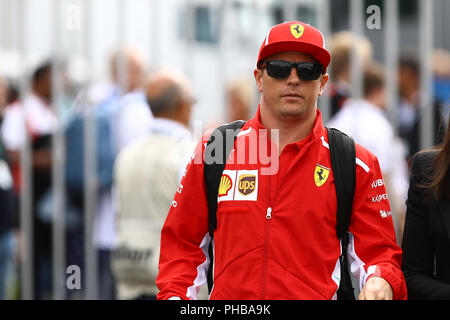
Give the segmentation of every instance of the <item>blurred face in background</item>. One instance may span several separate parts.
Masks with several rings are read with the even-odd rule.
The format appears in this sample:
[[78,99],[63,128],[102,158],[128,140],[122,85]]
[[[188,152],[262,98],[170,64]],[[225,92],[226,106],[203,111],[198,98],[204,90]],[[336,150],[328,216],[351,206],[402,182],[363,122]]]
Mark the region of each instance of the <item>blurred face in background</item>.
[[419,82],[418,74],[412,69],[405,66],[400,66],[398,70],[398,88],[401,98],[411,101],[414,93],[418,90],[418,80]]
[[242,97],[242,96],[236,88],[232,88],[228,90],[227,99],[228,97],[228,107],[229,117],[228,121],[243,120],[247,120],[249,117],[249,106],[247,102]]
[[[142,87],[143,85],[145,75],[143,59],[141,55],[138,51],[129,49],[124,52],[116,53],[113,57],[111,61],[112,78],[114,82],[122,86],[122,81],[125,81],[125,91],[130,92],[138,89]],[[122,71],[124,76],[124,79],[122,79]]]
[[141,87],[143,83],[144,72],[143,70],[142,63],[137,56],[130,56],[128,62],[127,71],[128,80],[128,84],[127,91],[132,91],[137,89]]
[[50,103],[52,99],[52,67],[48,67],[32,80],[32,86],[33,92],[48,103]]

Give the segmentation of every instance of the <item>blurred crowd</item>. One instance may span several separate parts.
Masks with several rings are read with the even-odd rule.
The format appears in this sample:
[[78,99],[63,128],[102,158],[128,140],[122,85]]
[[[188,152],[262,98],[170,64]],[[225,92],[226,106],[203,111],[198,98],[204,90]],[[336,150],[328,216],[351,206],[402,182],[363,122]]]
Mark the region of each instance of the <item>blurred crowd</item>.
[[[98,299],[154,299],[157,290],[153,282],[157,272],[159,232],[175,192],[179,192],[179,183],[195,144],[191,131],[192,111],[196,100],[189,79],[177,70],[163,69],[149,73],[146,61],[137,49],[125,48],[113,53],[109,59],[110,79],[108,83],[95,83],[84,90],[74,90],[66,77],[61,77],[65,95],[55,95],[52,79],[55,61],[46,61],[34,69],[29,79],[29,90],[20,96],[13,82],[0,77],[0,299],[20,299],[20,274],[23,237],[20,230],[19,212],[22,184],[21,154],[28,138],[31,146],[33,241],[34,299],[52,299],[52,167],[52,137],[58,128],[64,127],[66,160],[65,164],[66,198],[66,265],[77,265],[84,271],[84,222],[85,206],[83,154],[86,141],[83,137],[86,114],[95,119],[96,135],[97,208],[92,242],[98,253]],[[395,110],[397,123],[391,123],[387,116],[385,70],[383,64],[373,60],[373,48],[367,39],[353,37],[348,31],[334,34],[329,46],[332,57],[331,79],[325,94],[329,96],[331,116],[326,125],[341,129],[377,156],[384,175],[399,243],[402,238],[406,200],[409,183],[409,158],[420,149],[421,108],[420,103],[420,63],[415,55],[405,54],[400,57],[397,71],[399,100]],[[439,144],[448,124],[450,105],[450,52],[436,50],[433,60],[434,101],[432,105],[434,143]],[[229,82],[223,90],[226,98],[223,118],[214,119],[210,126],[239,119],[249,119],[255,109],[256,87],[249,74]],[[354,45],[362,63],[362,96],[357,99],[351,97],[351,51]],[[67,299],[84,298],[81,292],[67,290]]]

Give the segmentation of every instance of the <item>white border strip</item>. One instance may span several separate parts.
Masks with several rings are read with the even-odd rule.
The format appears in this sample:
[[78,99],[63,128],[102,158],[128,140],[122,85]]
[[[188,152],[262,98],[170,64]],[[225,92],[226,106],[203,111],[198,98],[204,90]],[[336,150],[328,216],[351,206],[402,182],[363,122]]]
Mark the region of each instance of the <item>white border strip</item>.
[[350,265],[350,269],[352,273],[359,281],[359,287],[361,291],[366,282],[368,277],[376,271],[376,265],[369,266],[366,274],[365,267],[364,269],[365,264],[358,256],[355,251],[354,238],[353,234],[349,231],[349,241],[348,254]]
[[207,272],[209,267],[210,261],[208,252],[208,248],[211,238],[208,232],[207,232],[202,241],[200,246],[206,258],[204,262],[197,267],[197,276],[194,281],[192,286],[188,287],[186,295],[189,299],[194,300],[198,300],[198,293],[201,287],[207,283]]
[[239,137],[246,134],[250,133],[252,128],[250,127],[246,130],[240,131],[237,136],[238,137]]

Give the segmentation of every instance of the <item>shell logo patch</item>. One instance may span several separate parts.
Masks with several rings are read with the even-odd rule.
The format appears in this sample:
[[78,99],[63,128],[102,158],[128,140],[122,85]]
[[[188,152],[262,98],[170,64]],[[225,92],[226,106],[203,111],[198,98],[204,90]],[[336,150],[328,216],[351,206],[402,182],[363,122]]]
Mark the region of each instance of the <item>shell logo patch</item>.
[[323,185],[326,182],[329,175],[330,169],[318,164],[317,163],[314,173],[314,180],[317,187],[319,187]]
[[302,36],[304,31],[304,27],[300,24],[292,24],[290,27],[291,34],[297,39],[301,37]]
[[223,196],[227,196],[227,195],[229,191],[232,187],[233,185],[232,180],[228,175],[224,174],[225,175],[222,175],[219,187],[218,194],[219,197]]
[[252,193],[255,189],[256,177],[255,175],[244,174],[239,177],[238,187],[238,191],[242,194],[246,196]]
[[258,193],[258,170],[224,170],[221,178],[219,187],[218,196],[218,202],[229,201],[257,201]]

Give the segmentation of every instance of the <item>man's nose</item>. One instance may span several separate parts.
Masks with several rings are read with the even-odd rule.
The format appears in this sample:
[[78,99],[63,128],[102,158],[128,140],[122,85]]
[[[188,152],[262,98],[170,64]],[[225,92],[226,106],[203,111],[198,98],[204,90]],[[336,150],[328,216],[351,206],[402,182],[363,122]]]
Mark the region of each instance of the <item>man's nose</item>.
[[295,67],[294,66],[291,70],[289,75],[287,79],[288,84],[299,84],[300,82],[300,78],[298,76],[297,71]]

